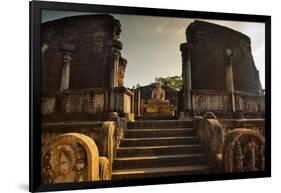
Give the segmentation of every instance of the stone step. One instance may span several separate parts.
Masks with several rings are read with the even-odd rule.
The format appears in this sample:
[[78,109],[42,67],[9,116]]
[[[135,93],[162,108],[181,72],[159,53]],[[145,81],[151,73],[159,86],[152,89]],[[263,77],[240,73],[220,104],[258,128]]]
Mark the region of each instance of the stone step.
[[132,130],[127,129],[126,131],[125,138],[137,138],[154,137],[168,137],[187,136],[192,136],[196,135],[195,129],[191,128],[168,128],[164,129],[130,129]]
[[160,129],[169,128],[192,128],[193,126],[193,122],[191,121],[170,120],[150,120],[144,121],[144,120],[142,121],[128,122],[128,129],[138,129],[155,128],[162,128]]
[[163,155],[167,155],[171,154],[171,151],[174,154],[183,154],[194,153],[198,153],[202,152],[202,149],[200,145],[198,144],[194,144],[196,145],[176,145],[158,146],[154,146],[134,147],[119,147],[117,150],[117,157],[121,157],[140,156],[146,156]]
[[198,136],[184,136],[182,137],[155,137],[137,138],[124,138],[122,141],[120,145],[120,147],[125,147],[146,146],[154,146],[171,145],[175,145],[194,144],[199,144],[200,140],[199,140]]
[[143,121],[152,120],[178,120],[178,117],[176,116],[171,116],[171,114],[162,115],[161,113],[161,115],[153,116],[149,115],[151,116],[143,115],[135,118],[139,121]]
[[187,166],[179,166],[165,167],[145,168],[130,169],[118,170],[113,170],[112,175],[112,180],[116,180],[133,179],[140,178],[159,177],[163,177],[181,175],[188,175],[205,174],[209,172],[209,167],[206,165],[191,165]]
[[199,165],[203,164],[207,164],[207,155],[198,153],[196,154],[189,154],[169,155],[148,156],[138,157],[123,157],[119,158],[119,157],[115,158],[113,164],[113,169],[125,169],[142,168],[172,166],[194,165],[199,164]]

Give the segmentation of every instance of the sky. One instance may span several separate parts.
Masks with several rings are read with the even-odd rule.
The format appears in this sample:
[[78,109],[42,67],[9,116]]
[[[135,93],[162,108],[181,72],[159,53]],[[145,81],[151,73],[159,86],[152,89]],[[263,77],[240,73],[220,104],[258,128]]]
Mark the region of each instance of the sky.
[[[179,49],[180,44],[186,41],[185,31],[189,24],[196,20],[196,19],[164,17],[132,15],[116,14],[112,14],[116,19],[120,20],[122,32],[120,36],[120,41],[123,43],[122,56],[128,60],[124,82],[126,87],[131,87],[136,84],[145,85],[152,83],[156,77],[164,77],[177,75],[181,76],[182,64],[181,53]],[[205,21],[225,26],[238,31],[250,37],[251,41],[252,53],[256,67],[259,71],[261,82],[263,89],[265,84],[265,24],[263,23],[233,21],[213,20],[207,20],[197,19],[198,20]],[[93,13],[65,11],[43,10],[42,13],[42,22],[44,22],[69,16],[87,14],[93,14]]]

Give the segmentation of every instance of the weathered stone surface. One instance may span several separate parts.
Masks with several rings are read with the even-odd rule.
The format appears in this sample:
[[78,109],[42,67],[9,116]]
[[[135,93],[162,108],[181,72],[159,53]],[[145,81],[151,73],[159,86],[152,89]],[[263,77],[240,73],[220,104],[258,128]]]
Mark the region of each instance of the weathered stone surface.
[[264,137],[265,133],[265,120],[260,118],[258,119],[248,119],[244,118],[246,119],[221,119],[220,121],[224,130],[225,135],[226,135],[233,130],[239,128],[244,128],[251,129],[257,131],[263,135]]
[[192,93],[192,108],[194,109],[195,113],[200,115],[203,113],[210,111],[217,113],[221,113],[225,112],[230,111],[230,100],[229,96],[226,92],[220,91],[221,92],[205,91],[207,90],[199,91],[194,90],[190,93]]
[[251,41],[249,37],[239,32],[223,26],[206,22],[196,20],[188,26],[186,33],[186,42],[181,44],[180,48],[182,55],[183,99],[183,106],[184,111],[197,115],[202,115],[207,111],[215,112],[217,116],[230,118],[235,116],[235,112],[240,112],[242,116],[261,117],[264,112],[264,94],[263,94],[258,71],[255,65],[251,51]]
[[232,131],[226,136],[223,149],[224,172],[238,172],[259,171],[263,171],[265,166],[265,158],[264,154],[265,140],[263,136],[257,131],[252,130],[250,129],[240,128]]
[[67,133],[56,137],[51,140],[43,147],[42,154],[41,165],[42,163],[42,179],[43,183],[58,183],[73,182],[90,181],[94,181],[99,180],[99,154],[98,149],[94,141],[88,136],[76,133]]
[[199,122],[197,127],[198,135],[200,138],[201,144],[207,153],[208,151],[209,162],[209,166],[212,168],[213,172],[221,172],[222,152],[223,145],[224,141],[224,132],[222,126],[216,117],[213,112],[206,112]]
[[192,85],[192,89],[202,89],[221,90],[225,90],[225,82],[223,77],[225,77],[225,50],[229,48],[232,52],[233,76],[235,90],[243,91],[258,94],[260,87],[260,82],[257,69],[256,69],[251,52],[251,42],[249,37],[239,32],[223,26],[201,21],[196,21],[189,25],[186,32],[187,42],[191,45],[191,51],[190,55],[191,63]]
[[114,154],[117,147],[120,143],[125,133],[125,129],[127,128],[127,119],[123,118],[117,121],[95,122],[90,122],[56,123],[49,123],[43,124],[42,133],[41,137],[42,145],[43,146],[48,143],[54,138],[62,134],[72,133],[73,132],[78,133],[89,136],[91,138],[95,141],[98,147],[100,156],[106,156],[111,162],[115,155]]
[[[120,22],[109,15],[84,15],[82,16],[74,16],[48,22],[42,24],[42,44],[44,48],[42,54],[42,85],[43,93],[48,92],[55,92],[60,90],[62,70],[66,59],[70,60],[66,62],[70,64],[69,84],[69,89],[93,88],[117,86],[117,79],[118,75],[117,68],[113,69],[114,63],[119,63],[120,51],[123,45],[117,40],[121,31],[120,26]],[[71,61],[69,55],[69,51],[71,51]],[[71,45],[66,47],[66,45]],[[65,55],[67,50],[67,55]]]
[[118,87],[123,87],[127,60],[121,56],[122,43],[118,41],[121,31],[121,26],[120,22],[110,15],[102,14],[86,15],[68,17],[43,23],[41,24],[42,50],[41,62],[42,68],[42,107],[43,121],[50,122],[59,121],[55,118],[60,116],[60,121],[74,121],[68,118],[75,117],[75,120],[82,121],[86,119],[92,119],[93,115],[102,120],[106,120],[108,113],[113,112],[133,114],[131,105],[132,95],[124,95],[122,103],[122,107],[118,107],[118,112],[116,106],[119,94],[114,89]]
[[42,124],[41,141],[42,147],[55,137],[59,135],[70,133],[77,133],[89,136],[91,138],[97,143],[98,143],[100,136],[99,137],[99,132],[102,126],[103,126],[103,122],[71,122],[67,123],[61,122],[56,122],[52,123],[44,123]]
[[114,88],[114,93],[112,93],[111,111],[116,112],[117,112],[120,117],[124,117],[128,119],[129,120],[134,120],[134,115],[133,104],[134,96],[132,91],[122,86]]
[[115,122],[108,121],[104,123],[102,127],[99,131],[99,136],[98,146],[100,155],[108,158],[111,165],[112,165],[114,157],[114,153],[116,153],[118,132]]
[[118,86],[124,86],[124,82],[125,72],[127,64],[127,60],[121,57],[120,57],[119,61],[118,70]]
[[117,155],[114,160],[113,165],[112,180],[118,180],[141,178],[147,178],[169,176],[174,176],[196,174],[204,174],[209,173],[209,169],[207,156],[200,146],[200,142],[196,133],[195,129],[192,128],[192,121],[164,120],[155,120],[153,121],[142,121],[128,122],[128,129],[117,150]]

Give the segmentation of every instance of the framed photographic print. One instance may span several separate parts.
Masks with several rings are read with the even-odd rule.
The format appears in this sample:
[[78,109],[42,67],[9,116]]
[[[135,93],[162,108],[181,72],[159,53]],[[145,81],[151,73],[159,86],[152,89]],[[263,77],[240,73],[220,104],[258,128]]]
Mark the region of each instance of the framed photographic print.
[[271,177],[271,98],[270,72],[271,58],[271,16],[162,9],[51,2],[30,1],[30,191],[45,191],[157,184],[265,177]]

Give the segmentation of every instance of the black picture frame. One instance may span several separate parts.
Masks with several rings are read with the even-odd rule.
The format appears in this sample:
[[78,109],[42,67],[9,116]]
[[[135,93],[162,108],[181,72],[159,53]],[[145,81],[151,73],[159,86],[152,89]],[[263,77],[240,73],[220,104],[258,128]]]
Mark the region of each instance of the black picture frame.
[[[29,192],[46,191],[72,190],[81,189],[116,187],[131,186],[176,183],[221,180],[271,177],[271,16],[225,13],[193,11],[149,8],[101,5],[73,3],[52,2],[42,1],[29,1],[30,9],[30,71],[30,112],[29,119],[30,125],[29,136],[30,140],[29,147]],[[266,88],[265,99],[266,104],[265,111],[265,138],[266,142],[265,159],[265,170],[257,172],[232,173],[200,175],[178,176],[148,179],[113,181],[81,182],[82,183],[51,184],[41,185],[40,179],[41,173],[40,174],[41,138],[41,105],[40,64],[40,38],[41,10],[45,9],[51,10],[90,12],[97,12],[106,13],[142,15],[153,16],[188,18],[217,19],[237,21],[260,22],[265,23],[265,84]]]

